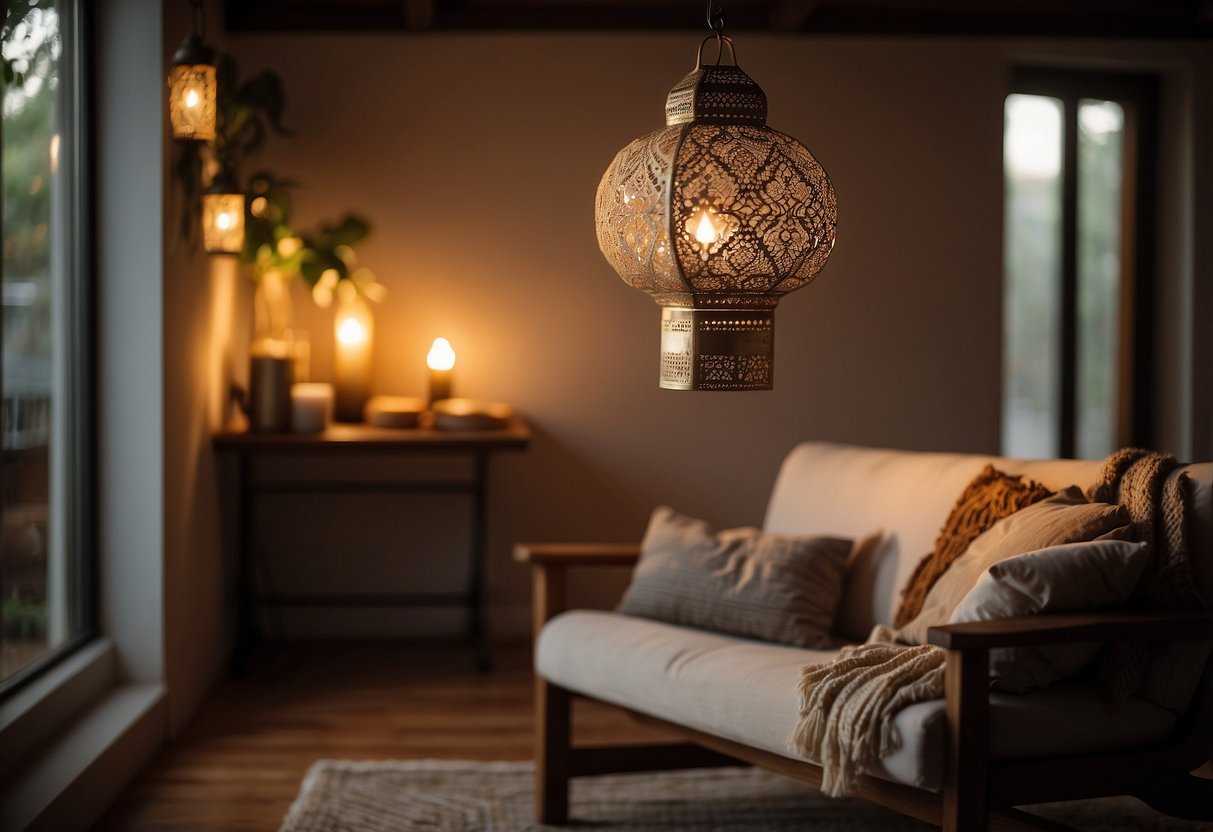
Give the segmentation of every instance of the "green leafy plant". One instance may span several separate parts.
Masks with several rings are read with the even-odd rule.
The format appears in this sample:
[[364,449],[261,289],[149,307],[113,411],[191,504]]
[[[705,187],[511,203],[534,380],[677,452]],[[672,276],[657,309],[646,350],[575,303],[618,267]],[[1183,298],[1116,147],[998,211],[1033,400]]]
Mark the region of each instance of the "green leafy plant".
[[34,640],[44,638],[46,634],[46,606],[44,602],[39,602],[23,598],[14,591],[4,602],[1,617],[3,621],[3,633],[6,638]]
[[368,269],[357,265],[354,247],[368,237],[371,231],[370,222],[350,212],[333,223],[324,223],[314,232],[298,232],[292,224],[293,205],[291,191],[298,183],[278,178],[269,171],[259,171],[250,178],[247,189],[244,248],[241,254],[241,261],[252,266],[256,275],[275,270],[285,277],[300,277],[311,287],[314,300],[322,307],[328,307],[340,282],[348,281],[356,291],[375,301],[381,300],[385,291]]

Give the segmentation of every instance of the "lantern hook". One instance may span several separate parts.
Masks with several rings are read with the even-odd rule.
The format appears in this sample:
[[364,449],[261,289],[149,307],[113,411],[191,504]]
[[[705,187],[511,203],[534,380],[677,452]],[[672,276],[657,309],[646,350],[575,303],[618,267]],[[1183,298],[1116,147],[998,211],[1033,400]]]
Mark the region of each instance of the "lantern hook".
[[706,20],[709,28],[719,36],[723,33],[725,22],[724,17],[723,0],[707,0]]
[[736,55],[734,43],[730,37],[718,32],[717,34],[706,37],[701,43],[698,51],[697,64],[697,69],[704,66],[703,54],[704,47],[715,40],[717,47],[717,53],[714,65],[720,66],[724,55],[724,51],[727,46],[731,65],[739,67]]

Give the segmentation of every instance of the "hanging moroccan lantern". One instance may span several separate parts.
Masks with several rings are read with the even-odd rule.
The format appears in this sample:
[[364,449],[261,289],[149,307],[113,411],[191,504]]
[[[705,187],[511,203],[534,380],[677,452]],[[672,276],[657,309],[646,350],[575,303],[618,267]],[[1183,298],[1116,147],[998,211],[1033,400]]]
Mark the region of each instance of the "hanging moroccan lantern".
[[[774,310],[782,295],[808,284],[826,263],[834,244],[837,213],[835,193],[826,172],[804,145],[766,126],[767,99],[760,87],[738,66],[732,40],[723,34],[723,18],[708,16],[715,33],[701,42],[696,68],[672,89],[666,101],[666,127],[636,140],[619,152],[602,178],[596,197],[597,237],[604,256],[626,283],[651,294],[662,308],[660,387],[681,390],[767,390],[773,387],[774,349]],[[715,65],[703,63],[703,47],[715,40],[718,48]],[[721,64],[726,49],[731,63]]]

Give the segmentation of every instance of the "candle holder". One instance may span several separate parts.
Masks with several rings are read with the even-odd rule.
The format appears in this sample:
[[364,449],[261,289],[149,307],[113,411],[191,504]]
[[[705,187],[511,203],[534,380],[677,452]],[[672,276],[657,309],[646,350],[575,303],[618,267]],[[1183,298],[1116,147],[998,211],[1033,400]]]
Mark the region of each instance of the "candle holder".
[[335,392],[334,420],[338,422],[359,423],[364,422],[364,408],[370,396],[372,362],[373,320],[369,304],[360,297],[356,296],[338,303],[334,320],[334,352],[333,377]]
[[253,343],[250,348],[249,419],[250,430],[254,432],[285,432],[291,429],[291,393],[293,362],[288,343],[284,340],[264,338]]

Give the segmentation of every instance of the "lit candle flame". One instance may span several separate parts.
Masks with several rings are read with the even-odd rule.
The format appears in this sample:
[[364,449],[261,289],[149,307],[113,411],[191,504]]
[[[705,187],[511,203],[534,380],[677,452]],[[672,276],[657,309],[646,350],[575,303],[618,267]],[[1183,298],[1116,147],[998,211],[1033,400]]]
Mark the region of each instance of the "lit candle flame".
[[435,339],[427,355],[427,366],[432,370],[447,371],[453,368],[456,356],[454,351],[447,339],[440,337]]
[[364,343],[366,339],[366,332],[360,321],[353,317],[349,317],[342,322],[337,331],[337,338],[342,344],[351,345],[356,345]]
[[695,231],[695,237],[698,242],[703,245],[710,245],[716,242],[718,238],[717,230],[710,216],[708,211],[704,210],[701,214],[701,217]]
[[200,98],[198,92],[192,88],[186,91],[184,103],[187,108],[193,108],[198,105]]

